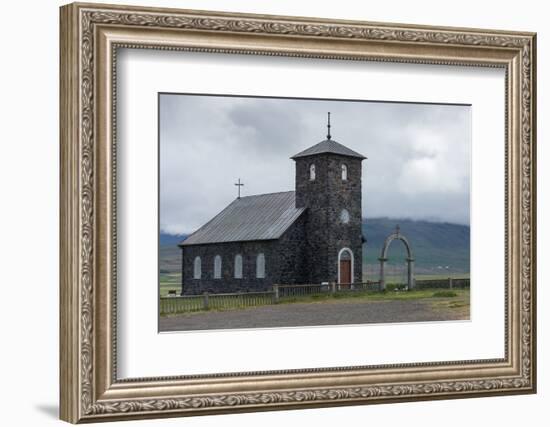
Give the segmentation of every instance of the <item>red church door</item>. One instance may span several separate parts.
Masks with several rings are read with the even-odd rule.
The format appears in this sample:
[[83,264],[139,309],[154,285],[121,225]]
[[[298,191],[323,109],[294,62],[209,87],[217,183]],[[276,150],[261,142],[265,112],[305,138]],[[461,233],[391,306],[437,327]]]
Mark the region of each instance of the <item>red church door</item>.
[[340,262],[340,284],[350,284],[351,282],[351,260],[347,259],[341,259]]

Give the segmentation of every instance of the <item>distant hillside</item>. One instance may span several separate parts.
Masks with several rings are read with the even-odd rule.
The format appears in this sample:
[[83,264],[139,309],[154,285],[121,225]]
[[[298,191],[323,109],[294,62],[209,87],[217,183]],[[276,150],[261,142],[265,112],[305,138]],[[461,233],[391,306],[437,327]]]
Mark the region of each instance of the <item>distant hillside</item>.
[[[363,224],[363,233],[367,240],[364,250],[364,261],[368,264],[377,264],[386,237],[395,230],[396,225],[400,225],[400,231],[408,240],[412,248],[417,273],[424,274],[469,273],[470,265],[470,226],[440,222],[422,221],[416,221],[404,219],[372,218],[365,218]],[[406,255],[405,247],[401,242],[395,241],[391,244],[388,254],[389,264],[403,262]]]
[[187,236],[183,234],[179,235],[175,235],[164,233],[160,233],[159,243],[161,247],[164,246],[176,246],[182,241]]
[[[470,263],[470,227],[456,224],[425,221],[416,221],[404,219],[372,218],[366,218],[363,222],[363,233],[367,240],[364,247],[363,262],[366,266],[366,272],[370,278],[376,278],[378,273],[378,259],[386,237],[395,230],[395,225],[399,224],[401,232],[410,242],[415,260],[415,270],[417,274],[439,275],[469,273]],[[181,250],[176,246],[186,237],[160,233],[160,257],[159,262],[161,273],[176,274],[180,272],[181,266]],[[391,244],[388,254],[388,273],[403,274],[406,254],[404,246],[401,242],[395,241]]]

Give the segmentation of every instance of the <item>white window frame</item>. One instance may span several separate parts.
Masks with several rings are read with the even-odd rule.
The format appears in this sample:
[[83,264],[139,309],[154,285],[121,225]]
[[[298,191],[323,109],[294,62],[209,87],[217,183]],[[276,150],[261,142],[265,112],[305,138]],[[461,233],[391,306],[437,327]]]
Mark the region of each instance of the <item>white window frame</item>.
[[235,257],[234,262],[234,278],[238,279],[242,279],[243,277],[243,258],[241,254],[237,254]]
[[256,258],[256,278],[261,279],[265,279],[265,257],[264,253],[259,253]]
[[222,271],[222,259],[220,255],[216,255],[214,258],[214,273],[213,275],[214,279],[221,279]]
[[202,265],[201,258],[200,256],[196,256],[194,259],[193,268],[193,278],[196,279],[201,279],[202,277]]
[[344,208],[344,209],[341,210],[340,215],[340,221],[344,224],[348,224],[350,221],[350,214],[348,210]]
[[311,181],[315,181],[316,177],[316,167],[314,163],[311,163],[309,169],[309,180]]
[[341,175],[342,181],[347,181],[348,179],[348,168],[346,164],[342,164],[341,167]]

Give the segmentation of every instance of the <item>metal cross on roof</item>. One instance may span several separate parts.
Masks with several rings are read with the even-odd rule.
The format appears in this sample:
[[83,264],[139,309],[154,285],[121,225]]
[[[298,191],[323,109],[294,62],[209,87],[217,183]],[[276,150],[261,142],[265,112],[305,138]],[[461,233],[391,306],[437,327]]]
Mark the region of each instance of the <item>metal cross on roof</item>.
[[238,178],[238,182],[234,184],[234,185],[238,187],[238,199],[242,198],[241,197],[241,187],[245,185],[244,184],[243,182],[242,184],[240,178]]
[[331,126],[330,121],[330,112],[328,112],[328,116],[327,129],[327,139],[330,140],[331,138],[331,134],[330,130]]

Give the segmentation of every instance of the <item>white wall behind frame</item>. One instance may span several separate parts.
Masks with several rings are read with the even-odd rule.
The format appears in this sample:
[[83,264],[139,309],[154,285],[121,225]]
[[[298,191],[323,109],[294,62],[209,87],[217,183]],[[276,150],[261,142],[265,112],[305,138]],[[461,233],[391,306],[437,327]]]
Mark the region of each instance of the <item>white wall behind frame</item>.
[[[311,59],[122,49],[118,55],[117,131],[119,168],[118,245],[120,257],[118,261],[119,357],[118,369],[121,378],[190,374],[416,362],[499,358],[504,356],[504,242],[502,234],[504,227],[504,70],[492,68],[454,67],[350,61],[327,61]],[[157,334],[157,265],[150,260],[157,260],[157,92],[200,93],[384,100],[472,104],[472,266],[472,293],[471,322],[441,322],[389,325],[362,325],[312,328],[285,328],[254,330],[235,330]],[[224,350],[224,357],[212,359],[203,350],[212,342]],[[491,173],[486,173],[486,166],[493,164]],[[479,248],[501,248],[488,252]],[[185,354],[185,365],[181,363],[181,354]]]
[[[0,254],[3,260],[0,270],[0,315],[4,350],[1,356],[0,372],[2,383],[0,397],[3,404],[2,423],[11,426],[64,426],[57,418],[58,392],[58,185],[59,172],[58,151],[58,7],[65,2],[54,0],[6,2],[2,10],[5,19],[0,27],[3,43],[3,59],[0,106],[3,119],[0,129],[0,174],[3,208],[0,214]],[[413,403],[257,413],[178,419],[148,420],[104,424],[127,427],[161,426],[215,427],[219,426],[266,427],[289,425],[331,426],[402,425],[405,419],[409,427],[462,427],[488,424],[500,427],[525,426],[546,426],[550,400],[550,373],[545,362],[550,356],[550,313],[546,304],[550,299],[547,284],[550,278],[550,268],[544,260],[550,252],[550,241],[541,237],[550,235],[550,224],[543,219],[550,217],[550,199],[546,190],[550,184],[550,169],[541,166],[550,163],[550,151],[544,141],[550,140],[549,125],[540,119],[538,130],[539,143],[538,202],[539,222],[538,226],[540,262],[538,269],[539,283],[538,345],[539,357],[539,391],[537,395],[512,396]],[[380,2],[283,0],[261,2],[250,0],[110,0],[111,3],[310,16],[333,18],[538,31],[539,117],[550,117],[549,85],[546,76],[550,74],[550,30],[548,26],[546,4],[536,0],[512,1],[476,1],[445,2],[430,0]],[[25,312],[14,299],[22,294],[27,295]],[[29,262],[29,250],[38,256],[32,256],[32,268]]]

